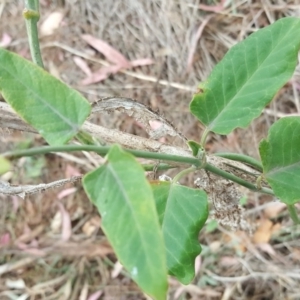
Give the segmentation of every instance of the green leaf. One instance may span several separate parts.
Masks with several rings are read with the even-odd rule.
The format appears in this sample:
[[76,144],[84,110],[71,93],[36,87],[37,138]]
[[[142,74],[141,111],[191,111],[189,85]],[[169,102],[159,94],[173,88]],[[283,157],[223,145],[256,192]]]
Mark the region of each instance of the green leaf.
[[198,157],[200,153],[204,151],[203,147],[198,143],[192,140],[190,140],[187,142],[189,147],[191,148],[193,156]]
[[117,146],[113,146],[107,156],[107,162],[102,166],[84,177],[83,184],[88,196],[98,209],[102,217],[102,228],[113,247],[119,260],[130,273],[132,277],[145,292],[155,299],[165,299],[167,290],[167,272],[163,238],[157,215],[152,191],[150,186],[145,177],[144,170],[131,154],[125,152]]
[[167,257],[167,265],[169,274],[175,276],[178,280],[184,284],[190,283],[193,279],[195,275],[194,264],[196,256],[200,254],[201,248],[198,239],[198,234],[206,222],[208,215],[208,205],[206,193],[198,189],[193,189],[169,182],[153,181],[152,187],[165,242]]
[[261,141],[259,149],[264,171],[264,176],[272,188],[276,196],[282,200],[285,204],[293,204],[300,201],[300,117],[289,117],[281,119],[272,125],[269,131],[268,138],[265,140]]
[[209,131],[221,134],[228,134],[237,127],[246,128],[252,120],[260,115],[263,109],[272,99],[281,87],[287,82],[294,72],[297,62],[297,56],[300,45],[300,18],[288,17],[279,20],[273,24],[257,31],[241,42],[230,49],[219,64],[216,65],[208,79],[204,83],[200,85],[200,92],[195,94],[190,105],[190,110],[201,122],[207,126]]
[[90,112],[90,106],[87,100],[76,91],[63,83],[39,67],[19,56],[13,53],[0,48],[0,90],[4,98],[21,117],[41,134],[50,145],[60,145],[65,143],[73,137],[78,131]]
[[9,161],[4,158],[1,155],[0,157],[0,175],[1,175],[9,171],[11,166]]

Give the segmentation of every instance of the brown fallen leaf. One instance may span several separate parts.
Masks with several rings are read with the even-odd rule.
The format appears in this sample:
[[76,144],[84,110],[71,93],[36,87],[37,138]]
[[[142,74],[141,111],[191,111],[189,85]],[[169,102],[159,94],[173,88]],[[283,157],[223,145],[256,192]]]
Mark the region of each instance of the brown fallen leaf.
[[113,269],[111,273],[111,278],[116,278],[118,275],[119,277],[119,275],[123,269],[123,266],[118,260],[114,265]]
[[58,202],[57,204],[59,208],[62,217],[61,230],[61,239],[64,241],[68,241],[70,238],[72,234],[72,228],[70,215],[64,207],[62,203]]
[[5,233],[1,236],[0,237],[0,249],[2,245],[3,246],[9,245],[9,244],[11,240],[10,234],[9,233]]
[[41,36],[45,36],[52,35],[55,31],[55,30],[59,28],[60,24],[63,19],[64,15],[64,13],[60,11],[55,11],[51,13],[50,13],[41,25],[40,30],[40,34]]
[[102,40],[86,34],[87,35],[82,35],[82,39],[84,40],[91,46],[97,50],[105,56],[107,60],[124,68],[132,66],[131,65],[131,64],[123,54],[122,54],[117,50],[104,41]]
[[82,175],[78,169],[78,168],[75,167],[69,164],[67,164],[65,171],[65,176],[66,178],[70,178],[74,176],[78,176]]
[[5,48],[10,45],[10,44],[12,40],[11,35],[10,37],[7,33],[3,33],[2,38],[0,42],[0,47]]
[[280,223],[275,223],[277,224],[274,224],[271,231],[272,235],[276,233],[281,230],[282,226]]
[[5,285],[9,288],[11,289],[22,290],[26,288],[26,285],[23,279],[18,279],[14,280],[10,279],[6,279],[5,281]]
[[85,223],[82,228],[82,231],[89,237],[100,228],[101,222],[101,221],[100,217],[96,216],[94,216]]
[[133,60],[128,67],[126,67],[119,65],[114,65],[103,67],[90,75],[83,80],[81,82],[82,85],[87,85],[95,83],[100,82],[108,78],[110,74],[115,74],[121,70],[127,69],[133,67],[143,66],[152,64],[154,63],[152,59],[146,58],[145,59],[141,59]]
[[115,65],[106,66],[93,73],[87,74],[87,69],[80,61],[80,66],[78,59],[74,62],[88,75],[81,83],[83,85],[87,85],[95,83],[100,82],[108,78],[109,75],[114,74],[118,72],[122,69],[126,69],[134,67],[149,65],[154,63],[153,59],[147,58],[143,58],[130,61],[122,54],[117,50],[104,41],[100,39],[94,37],[90,35],[82,35],[82,39],[86,41],[87,43],[98,51],[105,56],[108,61]]
[[271,256],[275,256],[276,254],[276,253],[273,247],[268,243],[259,243],[261,244],[257,244],[257,247],[264,252],[270,255]]
[[252,239],[255,244],[257,244],[268,243],[270,240],[272,232],[273,222],[267,219],[263,220],[262,220],[257,230],[254,234]]
[[91,76],[92,74],[92,72],[89,67],[85,60],[84,60],[80,57],[77,56],[73,57],[73,59],[75,63],[87,76]]
[[50,226],[51,232],[54,234],[58,234],[62,225],[62,213],[61,215],[60,211],[57,211],[51,221]]
[[35,256],[44,257],[46,254],[46,252],[40,249],[31,247],[25,244],[20,243],[16,245],[21,251],[22,249],[24,253],[27,253],[33,256]]
[[16,238],[15,243],[27,243],[31,242],[31,241],[39,236],[44,231],[45,227],[43,224],[41,224],[37,226],[32,230],[26,225],[25,224],[23,234]]
[[264,209],[264,213],[267,218],[274,218],[278,216],[280,212],[282,212],[286,207],[287,206],[283,203],[279,202],[276,202],[271,205],[273,206],[270,206]]
[[122,66],[118,65],[114,65],[110,66],[104,67],[99,70],[96,72],[91,74],[91,76],[89,76],[83,80],[81,82],[82,85],[88,85],[102,81],[109,77],[109,75],[117,73],[117,72],[123,68]]
[[188,72],[191,70],[193,62],[194,54],[196,50],[198,42],[200,38],[205,27],[213,15],[210,15],[204,19],[201,24],[198,28],[197,32],[193,35],[191,43],[187,62],[187,66],[186,71]]
[[221,0],[219,5],[210,6],[210,5],[199,4],[199,6],[197,6],[201,9],[200,10],[212,12],[216,12],[215,13],[223,10],[224,9],[226,0]]
[[246,247],[247,234],[243,231],[237,231],[233,233],[229,235],[230,234],[224,234],[224,241],[228,247],[234,248],[237,253],[243,253],[245,252],[247,248]]
[[144,58],[140,59],[137,59],[130,62],[131,66],[134,67],[144,66],[153,64],[155,62],[152,59],[148,58]]
[[63,190],[57,194],[57,198],[60,200],[76,192],[77,190],[77,188],[73,187],[69,188]]
[[48,69],[49,73],[58,79],[62,79],[60,77],[60,72],[58,68],[53,62],[54,61],[49,61],[48,65]]
[[291,256],[293,260],[297,262],[297,264],[300,260],[300,250],[298,249],[292,248]]
[[104,291],[100,290],[98,291],[97,291],[90,295],[89,296],[87,300],[97,300],[102,296],[103,292]]
[[237,257],[229,256],[224,256],[220,258],[219,264],[223,267],[230,267],[235,266],[240,264],[240,262]]
[[104,257],[110,254],[114,253],[114,251],[110,245],[105,241],[95,242],[97,241],[90,241],[86,240],[86,241],[77,242],[73,242],[71,241],[65,242],[61,241],[60,243],[55,243],[55,245],[48,245],[49,250],[52,254],[54,253],[58,253],[62,255],[70,258],[71,257],[88,257],[86,258],[101,256],[99,257]]
[[209,244],[209,248],[212,253],[217,253],[222,245],[220,241],[214,241]]
[[202,263],[201,255],[198,255],[195,260],[195,274],[198,274],[200,272]]

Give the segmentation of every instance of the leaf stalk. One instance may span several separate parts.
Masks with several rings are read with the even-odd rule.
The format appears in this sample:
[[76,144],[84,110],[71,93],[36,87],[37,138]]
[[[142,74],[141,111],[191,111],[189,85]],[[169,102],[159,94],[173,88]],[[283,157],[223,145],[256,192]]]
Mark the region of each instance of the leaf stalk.
[[196,171],[197,168],[194,166],[191,167],[186,169],[185,169],[180,172],[174,177],[172,181],[175,183],[179,182],[180,179],[184,176],[192,172]]
[[206,127],[202,135],[201,139],[200,144],[204,150],[206,141],[208,135],[210,131],[207,127]]
[[39,40],[38,36],[37,21],[38,23],[40,17],[39,10],[39,1],[37,0],[25,0],[25,8],[23,11],[23,16],[25,20],[30,49],[31,55],[33,62],[42,68],[44,68],[44,66],[41,54]]

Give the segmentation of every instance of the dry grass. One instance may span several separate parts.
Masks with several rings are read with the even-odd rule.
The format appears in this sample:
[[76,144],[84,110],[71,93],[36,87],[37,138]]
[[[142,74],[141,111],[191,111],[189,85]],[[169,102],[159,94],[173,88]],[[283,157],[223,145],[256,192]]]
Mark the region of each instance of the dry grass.
[[[215,64],[221,59],[228,49],[254,31],[284,16],[300,16],[300,1],[266,0],[257,1],[245,0],[225,0],[226,7],[218,12],[199,11],[198,4],[214,5],[219,1],[185,1],[181,0],[125,1],[68,0],[53,1],[43,0],[41,4],[42,22],[52,11],[64,11],[63,23],[55,33],[41,39],[45,66],[52,73],[80,91],[91,101],[107,96],[116,95],[133,98],[160,111],[187,137],[198,140],[202,128],[189,113],[188,104],[199,81],[205,80]],[[69,193],[62,195],[60,189],[22,199],[0,197],[0,299],[129,299],[146,299],[117,263],[113,252],[101,230],[99,216],[85,195],[80,184],[63,188]],[[244,192],[248,199],[245,205],[250,220],[260,225],[253,236],[240,232],[232,233],[219,226],[214,231],[204,230],[200,237],[203,248],[202,257],[197,261],[198,273],[191,286],[181,286],[175,279],[170,279],[170,299],[300,299],[300,253],[299,228],[293,227],[286,211],[273,203],[271,198]],[[286,84],[262,116],[255,121],[247,130],[238,130],[226,137],[211,136],[208,144],[210,151],[235,151],[257,156],[257,146],[271,124],[283,114],[300,113],[299,84],[300,71],[299,66],[292,80]],[[88,154],[77,156],[69,155],[48,155],[44,161],[21,159],[15,166],[14,172],[7,175],[7,179],[15,183],[47,182],[89,171],[98,162]],[[113,75],[103,82],[87,86],[79,85],[85,75],[74,62],[74,56],[83,58],[93,72],[105,64],[104,57],[97,53],[82,40],[81,34],[90,34],[106,41],[125,55],[128,59],[153,58],[156,64]],[[29,54],[24,23],[21,16],[23,6],[22,1],[0,1],[1,37],[4,32],[13,37],[9,48],[29,58]],[[145,134],[135,121],[127,116],[110,114],[95,118],[94,122],[138,134]],[[15,132],[3,132],[0,138],[1,151],[8,148],[43,144],[40,138]]]

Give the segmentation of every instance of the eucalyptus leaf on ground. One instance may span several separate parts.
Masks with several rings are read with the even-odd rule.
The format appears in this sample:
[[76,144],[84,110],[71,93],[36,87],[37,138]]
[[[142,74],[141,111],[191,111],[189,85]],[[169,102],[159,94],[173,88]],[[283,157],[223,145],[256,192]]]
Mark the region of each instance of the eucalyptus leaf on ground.
[[264,175],[266,179],[272,188],[276,196],[283,202],[287,204],[292,204],[300,202],[300,117],[287,117],[281,119],[272,125],[269,131],[268,138],[260,143],[260,155],[262,160]]
[[87,100],[76,91],[63,83],[39,67],[27,60],[9,51],[0,48],[0,91],[3,97],[22,118],[36,129],[45,139],[51,145],[60,145],[65,143],[73,137],[78,131],[90,112],[90,106]]
[[190,105],[191,112],[211,131],[221,134],[228,134],[233,130],[238,127],[246,128],[252,120],[260,115],[263,109],[272,99],[278,91],[291,77],[295,69],[297,62],[297,57],[300,46],[300,18],[290,17],[280,19],[273,24],[262,29],[252,34],[246,39],[233,47],[229,50],[220,63],[216,65],[208,79],[199,87],[200,92],[194,95],[193,99]]
[[113,146],[107,156],[107,162],[99,168],[91,172],[84,177],[83,184],[88,196],[98,209],[102,218],[102,228],[113,247],[119,260],[130,273],[132,277],[142,289],[146,293],[157,300],[165,300],[167,289],[167,274],[165,248],[162,233],[157,215],[152,191],[148,182],[145,177],[144,170],[131,154],[125,152],[117,146]]
[[187,284],[191,282],[195,275],[194,265],[196,256],[201,253],[201,247],[198,240],[198,235],[205,223],[208,216],[208,207],[207,196],[204,191],[197,189],[193,189],[173,183],[160,181],[155,181],[151,183],[154,194],[155,202],[165,242],[167,258],[167,265],[169,274],[175,276],[182,284]]

